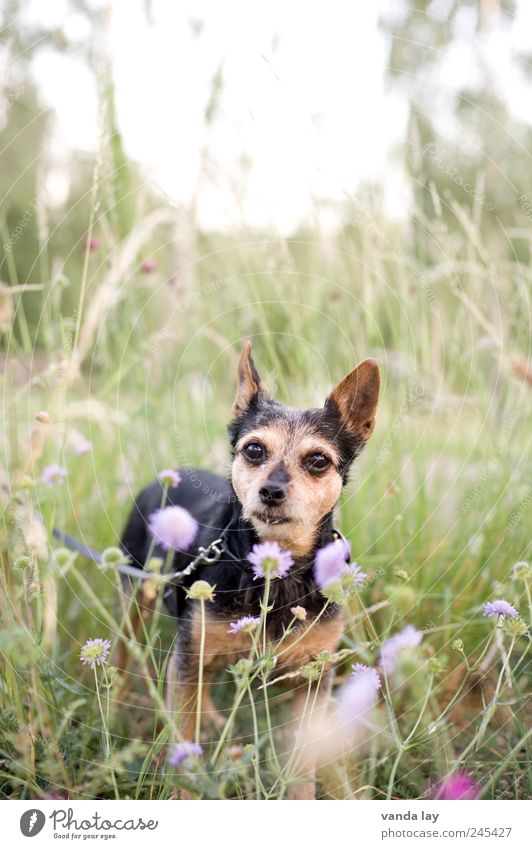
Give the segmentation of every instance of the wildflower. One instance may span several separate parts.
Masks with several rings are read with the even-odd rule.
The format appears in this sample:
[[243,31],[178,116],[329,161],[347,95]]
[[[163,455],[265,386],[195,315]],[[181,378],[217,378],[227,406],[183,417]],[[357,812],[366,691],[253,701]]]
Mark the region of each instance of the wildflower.
[[253,661],[249,658],[242,658],[231,666],[229,668],[237,680],[244,680],[248,677],[251,672],[253,668]]
[[398,657],[404,650],[418,647],[423,639],[423,633],[417,630],[411,625],[409,625],[385,641],[381,649],[380,658],[380,662],[383,669],[386,673],[392,672]]
[[473,800],[477,798],[479,794],[479,788],[472,778],[467,773],[459,772],[448,776],[437,786],[436,791],[435,798],[439,800]]
[[43,424],[49,424],[51,423],[52,419],[49,413],[45,411],[39,411],[36,415],[35,417],[37,421]]
[[528,627],[525,621],[519,616],[504,620],[504,631],[510,636],[514,637],[523,636],[528,633]]
[[158,475],[159,480],[164,487],[177,487],[181,480],[181,477],[178,472],[172,469],[163,469]]
[[74,453],[78,456],[82,456],[88,453],[92,450],[92,443],[88,440],[82,437],[76,445],[74,449]]
[[408,573],[404,570],[396,570],[394,574],[397,579],[398,577],[398,579],[406,582],[409,578]]
[[242,631],[246,633],[253,633],[260,621],[260,617],[244,616],[239,619],[235,622],[231,622],[228,631],[231,634],[235,634]]
[[314,567],[314,578],[317,585],[322,589],[328,586],[334,581],[341,577],[343,571],[349,558],[349,549],[345,541],[341,537],[319,549],[316,555]]
[[512,571],[514,579],[520,579],[525,580],[532,575],[532,567],[529,562],[523,561],[519,561],[514,564]]
[[51,488],[58,484],[62,484],[67,476],[67,469],[57,464],[52,464],[44,468],[41,477],[42,482]]
[[165,550],[173,549],[185,551],[190,547],[198,532],[199,528],[198,523],[187,510],[179,506],[170,506],[154,512],[149,518],[149,529],[157,543]]
[[174,745],[168,756],[168,762],[170,766],[177,768],[186,760],[191,757],[202,756],[204,749],[198,744],[186,741]]
[[252,549],[247,558],[252,565],[252,569],[254,574],[254,580],[264,577],[268,575],[272,578],[282,578],[286,576],[294,562],[290,552],[282,549],[276,541],[255,544]]
[[24,555],[20,555],[14,562],[14,568],[22,571],[28,569],[32,568],[34,566],[34,562],[32,558],[28,556]]
[[89,665],[93,670],[98,665],[106,663],[111,647],[111,641],[99,638],[90,639],[81,647],[80,658],[83,665]]
[[356,679],[362,677],[362,676],[368,679],[376,690],[380,689],[381,685],[380,677],[376,669],[363,664],[358,663],[352,665],[353,674],[351,678]]
[[369,672],[363,671],[355,673],[341,689],[338,698],[338,711],[340,722],[350,728],[354,728],[360,724],[366,724],[369,712],[375,705],[377,698],[376,680],[378,676],[374,670],[369,670]]
[[344,566],[341,575],[341,584],[343,589],[349,593],[352,589],[360,587],[368,576],[367,573],[362,572],[361,567],[355,563]]
[[214,589],[216,588],[204,580],[196,580],[187,592],[188,597],[195,600],[207,601],[211,602],[214,601]]
[[303,678],[309,681],[315,681],[321,678],[323,674],[323,667],[319,662],[315,661],[310,661],[304,666],[299,669],[299,675]]
[[148,274],[153,272],[157,269],[158,265],[157,260],[153,258],[145,258],[140,264],[140,270],[144,273]]
[[128,563],[129,559],[121,549],[117,547],[109,547],[102,552],[101,561],[101,569],[115,567],[122,564]]
[[445,672],[446,668],[447,656],[440,657],[431,657],[428,662],[428,667],[431,673],[432,673],[436,676],[440,676]]
[[145,565],[145,570],[152,573],[153,575],[160,576],[162,569],[164,565],[164,560],[159,557],[150,557],[149,561]]
[[298,605],[290,609],[291,614],[299,621],[306,621],[307,617],[307,610],[303,607]]
[[53,556],[55,560],[56,565],[61,569],[72,563],[77,556],[77,553],[70,550],[64,547],[60,547],[53,550]]
[[503,599],[500,599],[485,603],[483,608],[484,612],[484,616],[491,617],[495,616],[498,617],[503,617],[508,616],[513,618],[518,616],[518,611],[513,606]]
[[96,252],[101,246],[101,239],[95,236],[91,236],[86,238],[84,244],[84,249],[90,253]]

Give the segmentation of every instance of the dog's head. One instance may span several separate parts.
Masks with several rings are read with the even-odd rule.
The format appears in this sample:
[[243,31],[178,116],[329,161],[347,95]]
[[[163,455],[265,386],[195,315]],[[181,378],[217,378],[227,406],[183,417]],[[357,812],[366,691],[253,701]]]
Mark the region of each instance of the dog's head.
[[251,357],[251,346],[248,341],[240,358],[238,369],[238,389],[233,408],[229,434],[233,450],[232,481],[235,492],[242,505],[244,518],[251,522],[261,540],[275,540],[295,554],[303,554],[312,549],[320,523],[335,507],[353,461],[373,432],[380,385],[378,362],[372,359],[364,360],[345,377],[328,396],[323,407],[318,409],[296,409],[283,405],[272,398],[263,384]]

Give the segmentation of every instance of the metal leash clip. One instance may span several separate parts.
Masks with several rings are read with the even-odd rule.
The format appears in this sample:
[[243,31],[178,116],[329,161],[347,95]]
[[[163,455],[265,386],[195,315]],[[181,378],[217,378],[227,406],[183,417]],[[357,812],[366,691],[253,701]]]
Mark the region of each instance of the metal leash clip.
[[222,556],[222,548],[220,547],[223,539],[219,538],[214,541],[205,549],[202,545],[198,550],[198,554],[185,569],[175,573],[166,577],[166,580],[170,580],[176,582],[189,575],[201,564],[212,564],[217,562]]

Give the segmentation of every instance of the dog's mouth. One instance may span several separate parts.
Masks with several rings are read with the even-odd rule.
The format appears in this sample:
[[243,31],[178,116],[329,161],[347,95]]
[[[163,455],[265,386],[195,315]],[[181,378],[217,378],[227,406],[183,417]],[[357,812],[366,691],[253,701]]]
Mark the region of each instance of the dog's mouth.
[[285,516],[279,516],[261,512],[255,512],[254,517],[264,524],[271,525],[279,525],[288,523],[291,520]]

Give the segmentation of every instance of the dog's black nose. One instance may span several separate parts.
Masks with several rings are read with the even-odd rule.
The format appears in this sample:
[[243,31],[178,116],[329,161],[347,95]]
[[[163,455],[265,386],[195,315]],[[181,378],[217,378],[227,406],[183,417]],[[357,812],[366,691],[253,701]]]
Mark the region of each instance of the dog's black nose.
[[285,498],[287,493],[286,491],[286,487],[281,484],[271,481],[266,481],[260,489],[259,492],[259,497],[264,504],[272,505],[281,503]]

